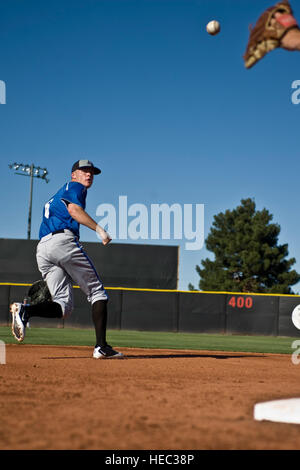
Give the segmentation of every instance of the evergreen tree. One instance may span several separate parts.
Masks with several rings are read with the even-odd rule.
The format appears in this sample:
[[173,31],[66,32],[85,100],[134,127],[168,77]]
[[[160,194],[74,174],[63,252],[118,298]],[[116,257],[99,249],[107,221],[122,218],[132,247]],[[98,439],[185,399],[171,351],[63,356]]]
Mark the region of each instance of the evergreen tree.
[[[235,210],[228,210],[215,216],[210,232],[206,240],[206,246],[208,250],[214,253],[215,257],[213,261],[207,258],[201,261],[202,268],[195,266],[200,277],[199,288],[204,291],[237,291],[242,292],[265,293],[293,294],[290,286],[296,284],[300,279],[300,275],[294,270],[289,269],[296,262],[295,258],[287,259],[288,253],[288,244],[278,245],[278,239],[280,228],[279,224],[270,223],[273,217],[266,209],[257,212],[255,203],[252,198],[241,200],[241,204]],[[189,290],[196,290],[190,283]]]

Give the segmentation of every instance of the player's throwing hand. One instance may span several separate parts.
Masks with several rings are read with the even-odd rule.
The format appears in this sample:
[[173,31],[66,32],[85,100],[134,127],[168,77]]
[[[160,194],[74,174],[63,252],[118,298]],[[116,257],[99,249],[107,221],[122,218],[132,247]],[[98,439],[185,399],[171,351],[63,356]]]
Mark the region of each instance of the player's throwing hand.
[[98,235],[99,235],[102,240],[102,244],[104,245],[107,245],[112,239],[108,233],[98,224],[97,223],[96,231]]

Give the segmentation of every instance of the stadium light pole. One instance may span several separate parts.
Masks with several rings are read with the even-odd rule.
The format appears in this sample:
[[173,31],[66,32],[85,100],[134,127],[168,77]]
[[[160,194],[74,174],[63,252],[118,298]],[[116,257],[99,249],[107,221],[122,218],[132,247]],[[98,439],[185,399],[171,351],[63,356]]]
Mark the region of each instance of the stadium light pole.
[[[31,235],[31,221],[32,207],[33,185],[33,180],[35,177],[45,180],[47,184],[49,181],[47,178],[48,172],[46,168],[37,167],[33,164],[30,165],[21,163],[16,163],[12,164],[9,164],[9,168],[15,170],[15,174],[25,176],[30,176],[30,192],[29,203],[28,222],[27,239],[30,239]],[[20,173],[18,171],[19,169]]]

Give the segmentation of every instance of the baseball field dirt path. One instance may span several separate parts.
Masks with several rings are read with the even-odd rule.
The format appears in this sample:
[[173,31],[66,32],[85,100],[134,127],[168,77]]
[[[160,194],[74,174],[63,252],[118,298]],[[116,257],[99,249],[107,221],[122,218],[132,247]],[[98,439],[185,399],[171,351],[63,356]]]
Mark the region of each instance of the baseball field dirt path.
[[91,357],[93,347],[34,346],[24,344],[6,346],[6,364],[0,364],[1,419],[0,436],[0,449],[5,450],[55,450],[105,449],[134,450],[194,449],[199,450],[279,450],[300,448],[300,425],[254,421],[253,408],[255,403],[283,398],[300,397],[300,365],[293,364],[289,355],[224,352],[132,349],[120,348],[126,358],[119,360],[96,360]]

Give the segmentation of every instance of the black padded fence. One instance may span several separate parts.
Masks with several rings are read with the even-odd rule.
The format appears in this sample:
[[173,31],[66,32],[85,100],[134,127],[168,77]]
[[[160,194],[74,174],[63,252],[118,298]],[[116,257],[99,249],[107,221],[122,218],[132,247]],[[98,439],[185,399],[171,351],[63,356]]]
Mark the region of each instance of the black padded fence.
[[[108,329],[172,332],[219,334],[230,334],[299,337],[300,331],[293,324],[291,318],[292,312],[296,305],[300,304],[300,296],[250,294],[223,292],[217,293],[209,292],[191,292],[172,290],[165,290],[118,288],[112,288],[106,287],[109,296],[108,311]],[[84,294],[78,287],[74,285],[74,310],[69,318],[62,320],[49,320],[36,317],[30,320],[31,326],[93,328],[91,308]],[[30,284],[0,283],[0,325],[10,325],[9,304],[13,301],[22,301],[27,294]]]
[[[105,286],[162,289],[177,289],[178,284],[179,246],[173,246],[119,243],[114,243],[104,246],[99,242],[82,242],[82,246],[92,261]],[[0,239],[0,282],[28,283],[36,281],[41,276],[38,270],[36,260],[36,248],[39,240],[5,239]]]

